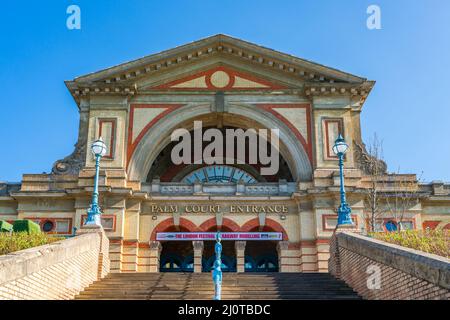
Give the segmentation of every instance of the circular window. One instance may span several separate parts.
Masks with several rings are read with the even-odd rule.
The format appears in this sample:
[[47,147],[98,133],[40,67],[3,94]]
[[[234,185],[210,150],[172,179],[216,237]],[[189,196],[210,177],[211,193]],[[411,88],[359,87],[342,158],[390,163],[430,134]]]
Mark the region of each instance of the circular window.
[[389,232],[393,232],[397,231],[397,224],[393,221],[389,221],[385,223],[386,230]]
[[230,78],[228,74],[226,72],[222,71],[216,71],[211,75],[210,80],[212,85],[217,88],[223,88],[227,86],[230,82]]
[[42,230],[45,232],[49,232],[53,230],[54,226],[54,223],[52,221],[48,220],[44,222],[42,226]]

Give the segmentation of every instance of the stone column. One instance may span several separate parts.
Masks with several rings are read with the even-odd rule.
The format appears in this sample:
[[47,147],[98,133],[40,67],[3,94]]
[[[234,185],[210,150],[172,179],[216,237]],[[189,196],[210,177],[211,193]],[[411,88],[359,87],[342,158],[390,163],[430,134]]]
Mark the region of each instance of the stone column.
[[162,244],[158,241],[150,241],[150,272],[159,272],[160,262],[160,255],[162,248]]
[[204,245],[203,241],[193,241],[194,255],[194,273],[201,273],[202,271],[202,257]]
[[245,251],[246,241],[237,241],[235,242],[236,256],[236,265],[237,269],[236,270],[238,273],[243,272],[245,272]]
[[279,272],[289,272],[289,266],[287,265],[288,261],[287,253],[288,249],[289,243],[288,241],[280,241],[277,246],[278,257],[279,265]]

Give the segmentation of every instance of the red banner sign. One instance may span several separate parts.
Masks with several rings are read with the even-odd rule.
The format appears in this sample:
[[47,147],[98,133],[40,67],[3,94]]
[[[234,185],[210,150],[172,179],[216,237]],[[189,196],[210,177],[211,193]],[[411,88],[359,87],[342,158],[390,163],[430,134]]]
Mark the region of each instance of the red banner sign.
[[[156,240],[161,241],[196,241],[200,240],[205,241],[214,241],[216,236],[216,232],[165,232],[161,233],[157,233]],[[269,240],[274,241],[282,241],[282,233],[272,232],[225,232],[221,234],[222,240],[253,241],[265,241]]]

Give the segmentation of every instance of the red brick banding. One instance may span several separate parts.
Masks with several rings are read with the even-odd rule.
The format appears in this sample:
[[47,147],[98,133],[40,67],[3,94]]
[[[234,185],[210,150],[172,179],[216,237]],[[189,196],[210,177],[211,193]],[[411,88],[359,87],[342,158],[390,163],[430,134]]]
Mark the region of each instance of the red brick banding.
[[[156,240],[156,234],[159,232],[169,232],[176,231],[176,227],[173,222],[173,218],[168,218],[157,225],[153,230],[150,239],[152,241]],[[179,232],[180,231],[193,232],[197,232],[201,231],[194,223],[189,220],[184,218],[180,218]]]

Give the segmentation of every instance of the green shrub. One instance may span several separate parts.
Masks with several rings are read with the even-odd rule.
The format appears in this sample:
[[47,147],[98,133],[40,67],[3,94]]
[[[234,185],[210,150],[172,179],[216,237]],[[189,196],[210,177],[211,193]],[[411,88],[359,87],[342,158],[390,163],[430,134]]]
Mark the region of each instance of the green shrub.
[[4,232],[0,234],[0,255],[4,255],[13,252],[51,243],[57,241],[62,240],[62,238],[54,237],[48,235],[44,233],[33,233],[29,234],[28,232],[18,232],[8,233]]
[[13,230],[13,226],[9,223],[5,221],[1,220],[3,221],[0,221],[0,232],[9,232]]
[[450,232],[447,230],[428,230],[424,231],[410,230],[405,231],[372,233],[369,235],[379,240],[380,240],[406,247],[450,258]]
[[28,232],[29,234],[36,233],[41,233],[40,226],[32,221],[28,220],[15,220],[13,224],[13,228],[14,232]]

